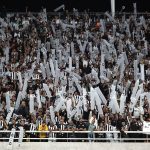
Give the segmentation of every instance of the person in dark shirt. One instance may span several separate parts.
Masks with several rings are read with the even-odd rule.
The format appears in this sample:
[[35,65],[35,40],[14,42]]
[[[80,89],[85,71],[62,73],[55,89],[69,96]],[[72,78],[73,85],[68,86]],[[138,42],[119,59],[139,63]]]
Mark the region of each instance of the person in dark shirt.
[[[68,131],[72,131],[72,133],[68,133],[68,137],[71,138],[76,138],[76,134],[73,132],[76,130],[76,126],[73,121],[70,121],[68,125]],[[68,141],[73,142],[77,141],[74,139],[71,140],[70,138]]]
[[[138,121],[135,117],[132,117],[132,120],[129,127],[129,131],[139,131],[140,129],[140,127]],[[136,138],[134,139],[139,138],[140,138],[139,135],[141,134],[135,133],[137,134],[133,133],[130,133],[129,136],[131,138]],[[135,141],[136,141],[136,140],[135,139]]]
[[[77,126],[76,126],[78,131],[86,131],[86,127],[84,122],[83,122],[82,118],[80,118],[78,124],[77,122]],[[85,133],[77,133],[77,135],[76,135],[78,139],[82,138],[86,138],[87,136],[87,134]],[[83,140],[77,140],[80,141],[85,141]]]
[[[56,137],[59,138],[67,138],[67,134],[60,131],[64,131],[67,130],[67,124],[65,124],[64,119],[62,119],[61,117],[60,122],[57,126],[57,129],[61,132],[57,134]],[[58,139],[57,142],[64,142],[67,140],[63,139]]]
[[21,104],[16,113],[18,114],[16,115],[22,115],[23,117],[27,119],[29,116],[29,111],[26,105],[26,103],[24,99],[21,103]]

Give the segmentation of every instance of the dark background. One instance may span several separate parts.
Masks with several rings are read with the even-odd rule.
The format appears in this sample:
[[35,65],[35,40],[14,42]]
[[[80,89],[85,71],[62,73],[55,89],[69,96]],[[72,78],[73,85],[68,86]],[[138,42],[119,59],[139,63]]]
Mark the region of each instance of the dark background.
[[[83,11],[89,9],[89,10],[94,12],[95,11],[101,12],[110,11],[110,0],[0,0],[0,11],[4,11],[2,10],[9,11],[13,11],[24,12],[26,7],[27,6],[28,6],[28,10],[34,12],[40,11],[42,6],[47,8],[47,11],[52,11],[59,6],[63,4],[65,4],[67,10],[72,11],[73,8],[77,8],[79,11]],[[138,12],[142,12],[149,11],[150,13],[150,4],[149,6],[150,0],[116,0],[116,11],[120,11],[122,6],[126,6],[125,12],[132,12],[133,10],[133,2],[136,2],[137,4],[137,8]]]

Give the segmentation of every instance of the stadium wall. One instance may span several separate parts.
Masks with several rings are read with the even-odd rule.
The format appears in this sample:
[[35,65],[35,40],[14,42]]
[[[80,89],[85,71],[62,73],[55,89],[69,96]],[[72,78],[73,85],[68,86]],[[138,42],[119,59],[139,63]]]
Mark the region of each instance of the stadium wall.
[[[10,150],[149,150],[150,148],[150,143],[78,143],[70,142],[66,143],[60,142],[61,143],[57,142],[39,142],[35,143],[35,142],[28,143],[24,142],[25,143],[22,143],[20,147],[18,147],[18,143],[14,143],[13,148]],[[8,143],[4,142],[0,142],[0,150],[8,150]]]

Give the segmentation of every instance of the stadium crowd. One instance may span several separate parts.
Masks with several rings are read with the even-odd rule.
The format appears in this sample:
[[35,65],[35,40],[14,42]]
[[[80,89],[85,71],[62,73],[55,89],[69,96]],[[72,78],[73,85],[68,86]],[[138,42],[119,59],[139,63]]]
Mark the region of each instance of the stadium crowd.
[[[145,134],[127,134],[123,131],[142,131],[144,122],[150,122],[150,16],[137,14],[128,15],[124,14],[116,14],[114,19],[107,13],[99,15],[89,15],[87,11],[82,15],[75,10],[71,15],[66,10],[62,13],[54,16],[46,14],[44,9],[41,13],[35,14],[28,12],[24,14],[7,14],[0,18],[0,130],[8,130],[17,129],[20,125],[27,131],[33,131],[32,133],[27,133],[23,136],[33,138],[39,137],[39,140],[32,140],[39,142],[40,138],[51,137],[55,137],[53,141],[66,141],[65,139],[61,140],[56,138],[77,138],[77,142],[82,140],[78,138],[107,138],[111,138],[116,141],[120,134],[96,133],[92,131],[120,131],[122,137],[132,138],[145,137]],[[51,131],[91,131],[87,134],[79,133],[53,133]],[[50,133],[34,133],[34,131],[48,131]],[[10,137],[5,133],[0,133],[0,137]]]

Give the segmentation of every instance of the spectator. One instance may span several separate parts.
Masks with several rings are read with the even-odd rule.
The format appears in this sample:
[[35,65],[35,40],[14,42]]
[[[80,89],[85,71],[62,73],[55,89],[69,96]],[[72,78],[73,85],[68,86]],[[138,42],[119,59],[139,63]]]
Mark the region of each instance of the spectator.
[[[39,125],[38,130],[39,131],[41,131],[39,134],[39,138],[47,138],[48,136],[47,137],[48,133],[42,132],[43,131],[48,131],[48,125],[47,127],[46,123],[44,119],[41,125]],[[45,139],[40,139],[41,142],[47,142],[49,140]]]

